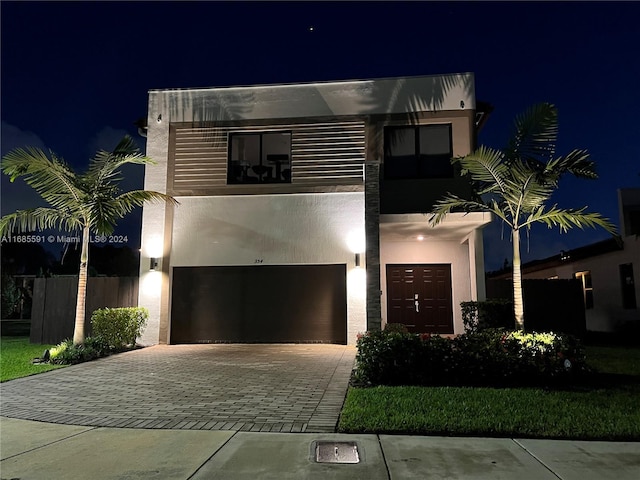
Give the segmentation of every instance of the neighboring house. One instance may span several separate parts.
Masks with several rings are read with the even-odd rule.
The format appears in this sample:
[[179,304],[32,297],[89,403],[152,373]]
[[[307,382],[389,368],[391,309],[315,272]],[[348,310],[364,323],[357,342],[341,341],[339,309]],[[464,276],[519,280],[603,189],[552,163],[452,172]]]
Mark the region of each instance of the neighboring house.
[[[612,332],[629,328],[634,329],[640,328],[640,311],[638,307],[640,300],[640,189],[618,189],[620,220],[620,237],[607,239],[596,243],[573,249],[545,259],[528,262],[522,265],[522,275],[524,279],[578,279],[582,284],[587,330],[593,331]],[[492,274],[490,278],[511,278],[511,272]]]
[[302,84],[150,91],[147,126],[147,153],[157,164],[146,168],[144,188],[172,194],[181,205],[145,205],[143,215],[139,305],[149,308],[151,318],[142,338],[143,343],[248,342],[318,342],[354,344],[358,333],[382,328],[387,322],[403,322],[414,332],[462,333],[460,302],[485,298],[482,229],[491,220],[490,213],[452,214],[434,229],[427,224],[432,203],[448,191],[464,195],[471,187],[451,166],[450,157],[468,154],[475,146],[477,130],[486,118],[486,108],[476,108],[473,74],[450,75]]

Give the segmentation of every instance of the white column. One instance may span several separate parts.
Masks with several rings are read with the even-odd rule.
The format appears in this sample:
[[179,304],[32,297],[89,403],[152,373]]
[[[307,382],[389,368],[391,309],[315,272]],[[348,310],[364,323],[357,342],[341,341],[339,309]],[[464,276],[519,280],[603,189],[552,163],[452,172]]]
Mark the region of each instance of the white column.
[[[163,204],[145,204],[143,209],[141,239],[140,266],[138,305],[149,309],[149,321],[139,340],[142,344],[149,345],[167,342],[167,332],[161,332],[162,316],[166,314],[168,299],[167,295],[169,280],[168,275],[171,232],[171,221],[167,226],[167,219],[172,219],[167,209],[174,208]],[[169,128],[169,115],[164,106],[163,94],[151,92],[149,96],[147,143],[146,155],[156,163],[145,167],[144,189],[167,193]],[[152,272],[150,268],[150,258],[158,258],[158,267]]]
[[473,301],[482,301],[486,299],[486,290],[484,266],[484,254],[482,229],[478,228],[468,235],[469,260],[471,287],[471,296]]

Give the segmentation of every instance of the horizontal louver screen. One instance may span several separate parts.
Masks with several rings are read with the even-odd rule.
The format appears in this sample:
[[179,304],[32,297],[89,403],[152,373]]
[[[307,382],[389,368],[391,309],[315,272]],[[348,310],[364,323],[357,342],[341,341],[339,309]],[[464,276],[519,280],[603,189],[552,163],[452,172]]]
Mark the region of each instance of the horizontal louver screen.
[[175,134],[174,159],[174,190],[191,189],[202,189],[226,184],[227,172],[227,137],[226,132],[219,129],[210,128],[176,127]]
[[283,124],[264,126],[253,125],[212,127],[175,126],[173,152],[173,191],[189,191],[223,187],[227,184],[228,140],[228,133],[243,133],[277,131],[287,131],[292,133],[291,148],[292,174],[291,183],[297,185],[360,185],[363,181],[363,166],[365,158],[365,127],[363,121],[344,121],[338,122],[299,124]]

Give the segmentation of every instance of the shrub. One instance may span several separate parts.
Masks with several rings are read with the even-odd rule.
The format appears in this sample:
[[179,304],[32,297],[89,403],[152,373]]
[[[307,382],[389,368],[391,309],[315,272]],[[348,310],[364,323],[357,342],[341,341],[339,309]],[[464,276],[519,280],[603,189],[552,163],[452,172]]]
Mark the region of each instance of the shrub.
[[387,323],[384,328],[384,331],[388,333],[408,333],[408,329],[407,329],[406,325],[405,325],[401,323]]
[[463,323],[467,332],[473,332],[488,328],[503,328],[512,329],[515,323],[513,304],[510,300],[502,299],[489,299],[481,302],[472,301],[466,302],[461,302],[462,315]]
[[510,358],[514,355],[517,357],[517,348],[509,350],[511,343],[505,344],[504,339],[506,335],[505,330],[495,329],[486,329],[482,330],[471,331],[457,337],[452,341],[457,360],[457,365],[455,381],[460,384],[481,385],[489,383],[504,384],[514,374],[517,358]]
[[137,338],[146,325],[148,317],[148,312],[146,308],[138,307],[127,307],[123,308],[105,308],[94,311],[91,317],[92,331],[95,336],[101,337],[102,340],[113,349],[119,349],[128,346],[134,346]]
[[455,347],[459,357],[459,381],[464,384],[485,385],[534,385],[555,383],[561,379],[578,376],[587,370],[584,350],[577,339],[569,335],[556,334],[552,332],[544,333],[534,332],[508,331],[501,329],[487,329],[476,332],[466,333],[454,339]]
[[420,338],[416,335],[390,331],[377,331],[366,333],[359,337],[357,344],[358,350],[356,357],[357,367],[355,376],[357,381],[366,384],[380,384],[391,385],[414,384],[416,380],[415,376],[416,372],[413,366],[420,363],[418,357],[420,353]]
[[586,372],[585,356],[581,345],[574,337],[550,333],[529,333],[499,329],[485,329],[463,334],[453,340],[435,335],[388,332],[370,332],[360,336],[357,345],[355,381],[365,385],[475,385],[492,386],[549,384]]
[[92,360],[106,356],[112,353],[112,350],[102,337],[97,336],[85,338],[85,342],[82,344],[75,345],[71,339],[67,339],[49,350],[49,362],[59,364],[75,364]]
[[442,384],[449,374],[453,371],[455,360],[452,354],[452,345],[449,339],[427,334],[413,334],[385,330],[376,332],[368,332],[358,338],[357,347],[355,379],[358,383],[368,385],[405,385],[428,384]]
[[507,337],[518,342],[520,346],[520,356],[526,369],[537,377],[551,379],[564,378],[570,375],[579,375],[588,371],[584,347],[576,337],[570,335],[550,333],[543,333],[514,331]]
[[6,319],[11,318],[14,313],[17,309],[21,298],[21,291],[11,276],[3,274],[1,278],[1,300],[0,315],[2,319]]
[[423,373],[421,385],[445,385],[451,382],[452,378],[455,378],[458,365],[458,360],[453,349],[453,344],[449,338],[434,335],[422,334],[423,348],[425,352],[423,356],[423,364],[419,366]]

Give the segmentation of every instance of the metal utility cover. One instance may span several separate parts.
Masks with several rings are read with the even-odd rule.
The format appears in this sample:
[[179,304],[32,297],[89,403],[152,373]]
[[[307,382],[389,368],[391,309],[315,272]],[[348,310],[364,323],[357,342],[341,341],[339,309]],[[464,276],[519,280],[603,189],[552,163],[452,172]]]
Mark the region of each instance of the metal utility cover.
[[360,459],[356,442],[317,441],[315,444],[315,461],[319,463],[331,463],[352,464],[359,463]]

